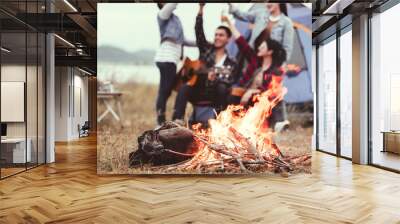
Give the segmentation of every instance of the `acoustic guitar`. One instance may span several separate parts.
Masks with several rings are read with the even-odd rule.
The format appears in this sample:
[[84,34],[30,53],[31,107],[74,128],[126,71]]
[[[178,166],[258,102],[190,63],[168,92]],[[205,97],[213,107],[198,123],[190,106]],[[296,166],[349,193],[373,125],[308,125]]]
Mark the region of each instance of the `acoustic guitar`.
[[205,68],[200,60],[192,60],[186,57],[182,62],[177,65],[178,70],[177,77],[177,81],[174,89],[177,90],[184,84],[191,86],[195,85],[198,79],[199,74],[207,74],[212,71],[212,72],[216,73],[217,80],[224,83],[230,84],[232,81],[232,71],[233,69],[229,66],[217,67]]
[[192,60],[189,58],[185,57],[177,66],[177,80],[174,88],[177,92],[183,84],[187,84],[190,86],[194,86],[198,78],[198,74],[200,69],[202,66],[202,62],[199,60]]

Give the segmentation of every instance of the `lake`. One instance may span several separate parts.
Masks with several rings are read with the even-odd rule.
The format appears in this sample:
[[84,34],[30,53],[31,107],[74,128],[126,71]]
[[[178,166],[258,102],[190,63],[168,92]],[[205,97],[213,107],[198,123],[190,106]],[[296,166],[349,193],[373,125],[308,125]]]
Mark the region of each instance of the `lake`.
[[120,64],[116,64],[100,62],[97,66],[97,76],[100,81],[112,81],[121,83],[130,82],[134,81],[135,82],[151,84],[158,84],[160,75],[159,74],[159,70],[154,63],[154,66],[148,65],[142,65]]

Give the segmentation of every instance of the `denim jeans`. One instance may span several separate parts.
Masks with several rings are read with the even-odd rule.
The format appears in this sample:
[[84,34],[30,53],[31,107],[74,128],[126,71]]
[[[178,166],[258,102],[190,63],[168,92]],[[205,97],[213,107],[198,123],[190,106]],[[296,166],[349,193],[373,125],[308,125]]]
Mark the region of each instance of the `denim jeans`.
[[186,106],[189,101],[193,101],[193,97],[195,90],[195,88],[186,84],[182,85],[178,92],[175,102],[173,117],[172,119],[174,120],[176,119],[183,120],[185,115],[186,107]]
[[174,87],[176,79],[176,64],[171,62],[157,62],[156,64],[160,71],[160,82],[156,104],[157,116],[157,123],[160,125],[166,121],[166,119],[165,114],[167,101]]

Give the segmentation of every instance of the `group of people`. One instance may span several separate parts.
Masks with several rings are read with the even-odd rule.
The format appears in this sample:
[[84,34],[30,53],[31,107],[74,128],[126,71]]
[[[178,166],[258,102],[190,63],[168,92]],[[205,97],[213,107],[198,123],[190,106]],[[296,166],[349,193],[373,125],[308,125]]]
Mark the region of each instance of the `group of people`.
[[[273,3],[261,3],[264,7],[248,12],[242,12],[229,2],[229,12],[237,19],[248,22],[251,26],[251,35],[245,38],[234,25],[227,16],[221,14],[221,22],[227,25],[221,25],[216,28],[214,35],[214,40],[211,44],[206,38],[203,27],[203,13],[206,3],[199,3],[199,10],[196,18],[195,29],[196,41],[190,41],[185,38],[181,22],[178,16],[173,13],[179,3],[157,3],[159,10],[157,17],[160,31],[161,43],[155,58],[156,64],[160,71],[160,83],[156,106],[157,112],[157,125],[162,125],[166,120],[165,114],[167,101],[175,85],[177,77],[177,64],[182,59],[184,46],[198,47],[199,51],[199,58],[202,68],[197,71],[198,75],[195,84],[185,84],[180,87],[176,98],[172,120],[184,120],[186,104],[190,102],[195,105],[202,102],[207,102],[211,104],[217,113],[223,110],[230,104],[249,104],[254,94],[260,93],[270,88],[272,79],[282,81],[285,71],[283,67],[290,56],[293,47],[294,31],[291,19],[287,17],[285,4]],[[270,122],[274,125],[287,120],[285,115],[284,104],[280,103],[274,109]],[[239,55],[245,59],[246,63],[237,63],[238,59],[229,57],[226,47],[233,37],[239,50]],[[225,77],[221,78],[218,73],[221,69],[230,73]],[[235,94],[233,89],[240,89],[245,90],[240,94]]]

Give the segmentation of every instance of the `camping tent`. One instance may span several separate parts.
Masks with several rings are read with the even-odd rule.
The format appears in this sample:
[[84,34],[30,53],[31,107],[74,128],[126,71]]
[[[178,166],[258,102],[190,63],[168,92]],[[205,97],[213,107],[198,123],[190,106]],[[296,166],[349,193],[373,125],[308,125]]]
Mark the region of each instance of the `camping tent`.
[[289,64],[295,64],[301,67],[301,72],[294,76],[290,77],[286,76],[284,80],[284,85],[288,90],[288,92],[285,96],[284,100],[288,103],[301,103],[313,101],[311,69],[312,45],[312,40],[311,33],[307,32],[307,27],[310,31],[312,24],[311,17],[311,9],[300,3],[291,3],[287,5],[288,15],[292,20],[295,24],[302,24],[306,29],[295,28],[295,33],[296,33],[293,50],[291,57],[288,61]]
[[[290,64],[295,64],[302,68],[300,72],[294,75],[286,76],[284,79],[284,86],[288,89],[288,93],[285,96],[284,100],[288,103],[304,103],[313,101],[311,70],[312,37],[310,32],[312,24],[311,17],[311,8],[301,3],[287,3],[287,7],[288,15],[292,20],[294,24],[300,25],[304,29],[298,28],[295,29],[295,34],[293,50],[290,58],[287,63]],[[235,25],[245,37],[249,37],[250,33],[248,23],[242,21],[236,20]],[[231,42],[228,46],[228,52],[231,57],[236,57],[238,51],[235,43]],[[265,10],[265,3],[255,3],[248,11]]]

